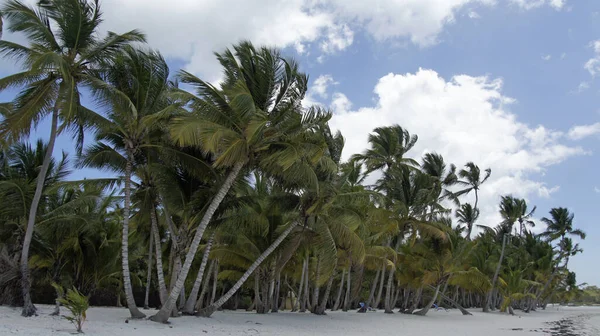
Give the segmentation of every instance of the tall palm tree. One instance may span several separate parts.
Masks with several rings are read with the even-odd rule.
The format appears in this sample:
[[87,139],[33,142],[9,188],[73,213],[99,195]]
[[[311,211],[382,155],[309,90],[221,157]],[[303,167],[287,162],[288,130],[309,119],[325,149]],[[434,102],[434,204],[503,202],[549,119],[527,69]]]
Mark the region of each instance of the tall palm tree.
[[574,215],[566,208],[554,208],[550,210],[550,218],[544,217],[540,220],[547,225],[547,229],[541,234],[542,237],[546,237],[552,241],[560,238],[561,240],[568,236],[578,237],[581,239],[586,239],[586,233],[579,229],[575,229],[573,225]]
[[[264,47],[256,49],[250,42],[243,42],[216,56],[224,70],[225,77],[220,89],[183,70],[179,76],[182,82],[189,84],[196,88],[196,95],[187,94],[192,110],[191,114],[175,118],[171,121],[170,132],[173,139],[180,145],[197,147],[214,156],[214,168],[230,170],[227,177],[205,211],[190,245],[181,271],[166,303],[152,319],[158,322],[166,322],[184,284],[204,232],[218,207],[244,167],[259,167],[267,172],[292,175],[290,169],[300,157],[311,157],[316,161],[322,156],[324,145],[305,144],[301,142],[290,143],[289,138],[300,140],[302,134],[315,131],[317,126],[329,120],[330,114],[313,110],[303,114],[300,103],[307,90],[307,76],[299,71],[297,64],[280,56],[278,51]],[[293,173],[296,178],[314,179],[310,169],[294,169]]]
[[435,153],[426,153],[423,158],[423,162],[421,165],[423,172],[435,178],[435,188],[439,198],[451,197],[451,193],[448,188],[456,184],[458,179],[456,172],[456,167],[453,163],[447,166],[442,155]]
[[99,101],[110,107],[106,121],[99,127],[96,138],[98,143],[87,148],[80,161],[80,165],[114,170],[124,173],[124,200],[122,238],[122,264],[124,287],[127,303],[132,317],[139,318],[146,316],[138,310],[134,300],[130,277],[128,243],[131,200],[131,178],[136,166],[148,162],[148,150],[159,145],[156,133],[155,117],[176,109],[176,105],[169,105],[166,96],[169,90],[168,76],[170,70],[161,55],[155,52],[125,47],[121,53],[115,57],[113,66],[98,74],[108,84],[94,88],[92,92]]
[[479,167],[472,162],[468,162],[463,169],[459,171],[458,175],[460,179],[456,183],[461,186],[464,186],[465,188],[459,191],[454,193],[455,201],[459,196],[469,194],[472,190],[475,195],[475,202],[473,207],[477,210],[478,202],[478,193],[482,184],[485,183],[492,173],[490,168],[485,169],[483,177],[481,175],[481,171]]
[[456,210],[456,215],[458,219],[458,222],[467,226],[467,232],[466,236],[467,240],[471,240],[471,234],[473,227],[479,216],[479,210],[475,208],[469,203],[461,204],[461,208]]
[[531,219],[537,207],[535,206],[528,212],[528,207],[526,201],[523,199],[516,199],[515,202],[516,207],[518,210],[518,220],[520,228],[520,236],[523,236],[523,232],[527,230],[527,226],[535,227],[535,222]]
[[82,148],[83,130],[101,118],[80,104],[80,85],[94,85],[93,73],[100,63],[108,63],[117,51],[130,42],[143,42],[146,38],[136,30],[120,35],[110,33],[103,39],[97,39],[97,29],[102,20],[99,8],[99,0],[90,1],[52,0],[39,1],[35,9],[16,0],[8,0],[0,10],[3,19],[7,21],[8,32],[23,33],[29,40],[29,47],[3,40],[0,41],[0,54],[5,57],[14,58],[21,62],[25,70],[0,79],[0,90],[11,88],[22,88],[20,92],[11,103],[5,105],[4,120],[0,127],[0,136],[14,140],[28,136],[32,127],[36,125],[50,113],[51,118],[50,133],[48,148],[41,166],[35,193],[31,203],[21,257],[22,288],[24,301],[23,316],[30,316],[36,314],[36,310],[31,300],[30,291],[31,282],[28,265],[30,245],[44,182],[52,156],[57,135],[64,130],[77,130],[79,135],[78,148]]

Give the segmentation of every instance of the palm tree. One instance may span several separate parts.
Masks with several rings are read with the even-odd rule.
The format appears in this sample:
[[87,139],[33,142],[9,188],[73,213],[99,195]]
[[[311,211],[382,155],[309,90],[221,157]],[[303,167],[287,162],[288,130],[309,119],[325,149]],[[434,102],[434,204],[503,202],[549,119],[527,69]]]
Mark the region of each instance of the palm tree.
[[439,198],[451,197],[451,192],[447,189],[457,183],[456,167],[454,164],[446,165],[442,155],[435,153],[426,153],[423,158],[423,162],[421,165],[423,172],[435,178],[435,188]]
[[216,55],[225,72],[225,78],[219,89],[189,73],[182,71],[179,76],[182,82],[192,85],[197,91],[197,96],[187,95],[193,113],[175,118],[171,121],[170,134],[179,145],[198,147],[214,156],[214,168],[230,170],[227,177],[205,211],[190,245],[181,271],[166,303],[152,319],[158,322],[165,322],[183,287],[196,252],[206,228],[220,204],[244,167],[257,167],[274,174],[292,175],[299,179],[314,179],[306,169],[290,171],[294,163],[301,157],[308,156],[318,160],[323,152],[323,146],[306,145],[301,142],[289,143],[290,138],[299,139],[301,134],[311,131],[329,119],[331,115],[314,110],[302,114],[300,102],[307,89],[307,76],[298,70],[298,65],[293,61],[282,58],[278,51],[264,47],[257,49],[247,41],[234,46],[234,51],[228,50]]
[[23,89],[10,104],[5,104],[4,120],[0,127],[0,136],[14,141],[28,136],[32,127],[49,114],[51,118],[50,134],[47,151],[40,169],[35,193],[30,206],[26,233],[24,238],[20,262],[24,304],[22,316],[30,316],[36,314],[36,310],[31,300],[30,291],[31,282],[28,264],[30,246],[37,213],[47,172],[51,161],[57,134],[64,130],[79,130],[78,149],[83,142],[83,130],[100,118],[91,111],[82,106],[80,102],[80,85],[94,85],[93,72],[102,63],[108,63],[117,51],[130,42],[144,42],[144,36],[135,30],[122,35],[111,33],[104,39],[97,39],[97,28],[102,20],[98,0],[90,1],[48,0],[38,2],[36,8],[29,7],[17,0],[9,0],[0,8],[1,15],[7,22],[9,32],[23,33],[29,40],[29,47],[4,40],[0,41],[0,53],[5,57],[14,57],[24,65],[24,71],[0,79],[0,90],[11,88]]
[[[128,255],[128,243],[131,200],[131,177],[137,165],[148,162],[147,150],[158,146],[156,131],[155,117],[169,112],[175,109],[177,105],[169,105],[166,96],[169,89],[168,77],[169,71],[166,63],[159,53],[126,47],[115,58],[114,65],[99,74],[107,84],[93,88],[92,92],[97,99],[111,108],[105,121],[98,130],[96,138],[98,143],[87,148],[79,165],[115,170],[124,173],[124,200],[122,238],[122,263],[124,287],[127,303],[132,317],[139,318],[146,316],[138,310],[134,300],[130,277]],[[157,244],[157,257],[160,250]],[[151,205],[151,216],[154,209]],[[154,236],[155,243],[159,238]]]
[[468,194],[472,191],[474,191],[475,197],[475,202],[473,208],[477,209],[478,203],[478,193],[482,184],[485,183],[492,173],[490,168],[485,169],[483,179],[482,177],[480,168],[472,162],[468,162],[463,169],[459,171],[458,175],[460,179],[456,182],[457,184],[465,187],[465,188],[457,192],[453,195],[456,201],[459,196]]
[[479,210],[475,208],[468,203],[466,203],[461,205],[461,208],[456,210],[456,215],[458,218],[458,222],[467,226],[467,232],[466,236],[467,240],[471,240],[471,234],[473,227],[479,216]]
[[526,226],[535,227],[535,222],[530,219],[533,215],[537,207],[535,206],[528,212],[528,207],[526,201],[523,199],[516,199],[515,204],[518,210],[518,220],[520,228],[520,236],[523,236],[523,232],[527,230]]
[[547,237],[551,242],[560,238],[561,240],[568,236],[578,237],[581,239],[586,239],[586,233],[579,229],[575,229],[573,225],[574,214],[570,213],[568,209],[564,208],[554,208],[550,210],[550,218],[545,217],[540,220],[547,225],[547,229],[540,235],[543,237]]

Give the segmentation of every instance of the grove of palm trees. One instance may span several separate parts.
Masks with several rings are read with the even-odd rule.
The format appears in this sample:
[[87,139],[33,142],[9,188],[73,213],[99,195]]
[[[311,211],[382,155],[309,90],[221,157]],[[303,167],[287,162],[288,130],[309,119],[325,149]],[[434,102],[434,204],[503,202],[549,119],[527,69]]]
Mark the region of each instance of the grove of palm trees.
[[[274,49],[242,41],[215,53],[223,74],[220,83],[210,83],[185,70],[170,69],[162,55],[145,42],[147,37],[139,30],[101,34],[98,28],[103,19],[98,0],[45,0],[32,7],[17,0],[7,0],[0,7],[4,30],[28,37],[26,45],[0,39],[0,57],[18,61],[20,69],[0,80],[0,91],[15,90],[14,99],[0,104],[0,304],[22,307],[22,315],[36,320],[38,304],[56,304],[56,314],[62,314],[63,289],[77,289],[94,306],[124,306],[123,316],[165,323],[183,315],[210,316],[219,310],[247,310],[262,314],[286,311],[323,315],[334,310],[355,311],[362,305],[390,313],[427,315],[435,305],[471,314],[468,310],[534,313],[555,302],[568,303],[582,294],[568,260],[582,251],[576,242],[586,237],[569,208],[557,207],[546,213],[536,212],[536,207],[508,193],[496,201],[502,222],[487,222],[480,218],[480,193],[495,167],[481,167],[475,162],[448,162],[434,151],[421,157],[412,150],[419,137],[398,124],[372,129],[368,149],[343,161],[344,136],[328,125],[332,114],[326,107],[302,105],[310,82],[298,63]],[[114,178],[69,179],[71,170],[91,167],[111,174]],[[55,150],[56,138],[62,135],[74,138],[72,151],[63,154]],[[48,134],[44,141],[31,137],[34,128]],[[156,308],[150,316],[140,308]],[[50,128],[37,127],[49,119]]]

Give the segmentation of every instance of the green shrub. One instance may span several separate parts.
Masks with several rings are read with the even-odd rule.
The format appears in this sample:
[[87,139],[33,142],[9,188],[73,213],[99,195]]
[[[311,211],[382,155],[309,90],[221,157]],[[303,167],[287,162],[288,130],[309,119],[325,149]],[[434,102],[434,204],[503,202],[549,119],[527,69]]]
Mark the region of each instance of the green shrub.
[[59,302],[71,312],[72,316],[63,316],[77,327],[77,332],[82,332],[82,326],[85,321],[86,317],[86,312],[89,306],[88,300],[87,296],[80,293],[77,289],[73,288],[74,289],[68,289],[65,297],[59,299]]

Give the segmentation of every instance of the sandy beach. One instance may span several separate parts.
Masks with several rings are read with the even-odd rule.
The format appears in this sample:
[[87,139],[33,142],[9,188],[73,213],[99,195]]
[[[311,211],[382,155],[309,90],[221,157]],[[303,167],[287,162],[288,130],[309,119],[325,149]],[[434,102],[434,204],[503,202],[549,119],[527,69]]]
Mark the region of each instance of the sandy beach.
[[[473,316],[463,316],[457,311],[433,311],[425,317],[400,314],[386,315],[382,311],[363,314],[352,312],[330,312],[325,316],[287,312],[265,315],[242,311],[217,312],[209,319],[190,317],[173,318],[170,325],[162,325],[146,320],[127,320],[128,312],[125,308],[110,308],[96,307],[89,310],[84,329],[86,335],[114,336],[119,335],[165,336],[206,334],[211,335],[284,335],[288,336],[301,335],[409,335],[432,336],[436,335],[451,336],[480,335],[484,336],[519,335],[533,335],[595,336],[600,335],[600,307],[550,307],[546,310],[527,314],[519,312],[514,316],[497,313],[486,314],[473,310]],[[53,307],[40,305],[38,317],[26,318],[20,317],[20,309],[0,306],[0,335],[68,335],[74,332],[73,326],[63,318],[50,316]],[[155,310],[143,311],[149,316]]]

